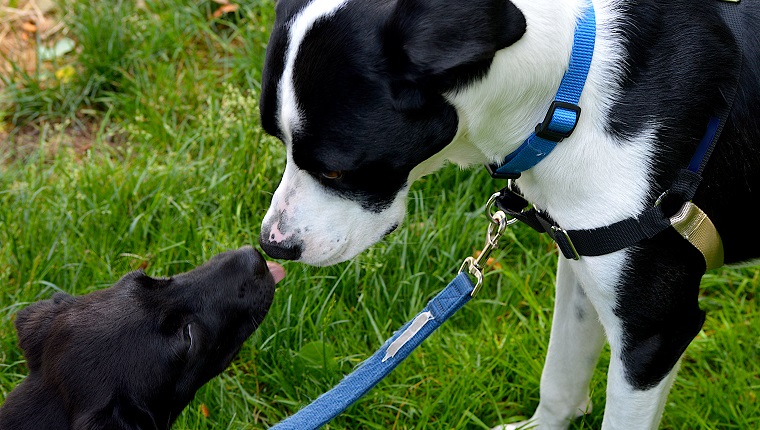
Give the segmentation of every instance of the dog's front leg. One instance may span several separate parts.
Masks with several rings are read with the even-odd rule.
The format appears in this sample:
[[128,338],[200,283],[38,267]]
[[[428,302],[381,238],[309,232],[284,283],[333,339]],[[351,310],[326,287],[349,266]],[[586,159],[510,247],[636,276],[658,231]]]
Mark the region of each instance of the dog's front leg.
[[699,284],[706,267],[701,253],[673,230],[668,230],[628,251],[627,260],[615,286],[615,303],[611,313],[602,311],[600,305],[596,306],[609,337],[611,357],[607,386],[607,396],[602,429],[648,430],[657,428],[683,352],[702,326],[705,316],[698,303]]
[[553,320],[548,351],[542,374],[540,388],[540,402],[532,418],[527,421],[494,427],[494,430],[509,430],[526,428],[555,429],[566,429],[571,420],[590,411],[589,383],[605,339],[604,332],[596,311],[566,259],[560,257],[557,275]]
[[636,388],[627,380],[625,372],[625,364],[617,354],[613,353],[608,374],[607,399],[602,430],[627,429],[644,429],[648,430],[657,428],[661,418],[668,394],[677,373],[678,365],[674,366],[668,374],[654,387],[647,389]]

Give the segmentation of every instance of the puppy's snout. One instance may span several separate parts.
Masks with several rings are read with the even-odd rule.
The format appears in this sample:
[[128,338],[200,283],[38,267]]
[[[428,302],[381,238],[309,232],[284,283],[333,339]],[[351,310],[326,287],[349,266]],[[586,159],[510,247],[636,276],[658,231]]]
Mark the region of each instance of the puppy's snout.
[[248,245],[242,247],[237,251],[243,260],[243,265],[251,268],[258,274],[263,275],[267,269],[272,275],[276,284],[285,277],[285,270],[281,265],[275,262],[265,260],[259,251]]
[[240,266],[247,268],[253,269],[256,273],[260,273],[264,272],[265,262],[264,258],[259,252],[249,245],[246,245],[233,252],[237,258]]

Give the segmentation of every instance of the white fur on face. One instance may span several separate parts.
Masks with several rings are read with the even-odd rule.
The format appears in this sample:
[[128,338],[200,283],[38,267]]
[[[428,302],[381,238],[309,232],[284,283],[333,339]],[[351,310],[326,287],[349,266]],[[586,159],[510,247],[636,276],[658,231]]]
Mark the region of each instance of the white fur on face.
[[367,211],[359,203],[342,197],[327,189],[310,175],[296,166],[289,154],[287,165],[283,178],[274,195],[269,209],[262,224],[262,232],[267,235],[270,242],[287,246],[293,244],[301,247],[302,252],[298,261],[315,266],[326,266],[348,260],[383,238],[385,234],[401,223],[405,215],[408,188],[402,189],[388,208],[380,212]]
[[407,188],[402,189],[388,208],[380,212],[375,212],[364,209],[361,204],[343,197],[323,186],[309,174],[296,166],[292,156],[292,139],[303,120],[293,82],[293,72],[298,50],[305,36],[317,21],[331,16],[350,0],[315,0],[308,4],[291,22],[289,33],[289,46],[286,54],[284,71],[279,84],[278,92],[280,109],[278,118],[288,152],[286,169],[262,223],[262,235],[268,237],[269,241],[284,246],[299,246],[302,252],[298,261],[312,265],[325,266],[348,260],[378,241],[387,233],[403,221],[406,209]]

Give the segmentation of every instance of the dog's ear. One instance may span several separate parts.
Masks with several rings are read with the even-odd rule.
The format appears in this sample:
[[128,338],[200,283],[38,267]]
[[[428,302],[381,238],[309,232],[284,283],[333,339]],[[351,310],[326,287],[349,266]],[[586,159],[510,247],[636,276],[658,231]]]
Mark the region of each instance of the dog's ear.
[[384,49],[394,81],[394,94],[402,105],[413,108],[416,104],[424,103],[427,93],[446,91],[455,86],[462,78],[482,70],[484,65],[489,65],[496,52],[512,44],[521,38],[526,29],[525,17],[519,9],[508,0],[399,0],[383,29],[385,44]]
[[87,413],[75,418],[72,426],[72,430],[100,430],[104,429],[115,430],[158,430],[159,427],[152,414],[145,408],[130,400],[124,399],[119,396],[119,401],[115,395],[105,406],[96,411]]
[[40,366],[44,344],[55,316],[74,299],[66,293],[56,293],[52,299],[42,301],[31,304],[17,313],[15,323],[16,328],[18,335],[19,345],[23,352],[30,370],[37,370]]

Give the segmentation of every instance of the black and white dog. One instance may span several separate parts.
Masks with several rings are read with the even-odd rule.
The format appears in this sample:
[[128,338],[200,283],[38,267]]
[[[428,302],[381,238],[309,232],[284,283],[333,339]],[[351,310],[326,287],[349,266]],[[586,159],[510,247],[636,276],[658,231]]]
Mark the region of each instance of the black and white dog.
[[[350,259],[395,229],[404,220],[409,184],[450,161],[463,166],[499,162],[517,148],[543,118],[568,67],[576,23],[588,4],[582,0],[279,0],[264,69],[260,109],[263,127],[285,143],[288,164],[262,225],[260,244],[270,256],[326,266]],[[741,51],[744,58],[735,102],[693,202],[709,216],[723,240],[726,264],[756,259],[760,232],[742,223],[735,209],[756,200],[760,178],[760,1],[744,0],[739,4],[745,37],[738,41],[719,14],[720,0],[593,0],[597,21],[594,57],[579,104],[583,111],[575,132],[538,164],[515,181],[524,196],[566,229],[593,229],[635,216],[650,208],[674,180],[677,170],[688,164],[716,107],[722,106]],[[704,314],[698,307],[699,282],[707,266],[701,253],[672,228],[622,250],[577,261],[559,257],[554,322],[542,379],[540,404],[528,426],[566,428],[572,418],[587,411],[589,380],[605,339],[611,347],[604,429],[656,429],[682,353],[703,324]]]
[[16,317],[19,344],[23,350],[30,373],[8,396],[0,409],[0,430],[22,430],[169,429],[199,388],[227,367],[245,342],[263,320],[273,299],[275,284],[285,276],[282,266],[264,260],[258,251],[247,246],[220,254],[191,271],[168,278],[153,278],[140,271],[127,274],[113,286],[77,297],[58,292],[52,299],[37,302],[21,310]]

